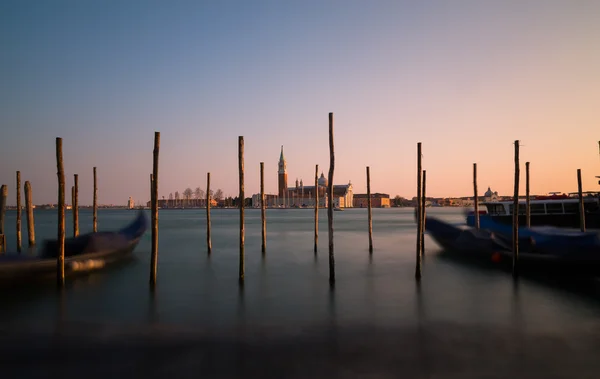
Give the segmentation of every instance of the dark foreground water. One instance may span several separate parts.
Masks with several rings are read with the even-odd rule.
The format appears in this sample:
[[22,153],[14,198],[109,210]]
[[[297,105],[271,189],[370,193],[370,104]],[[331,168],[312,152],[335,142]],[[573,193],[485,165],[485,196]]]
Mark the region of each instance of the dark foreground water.
[[[329,287],[326,212],[321,210],[319,254],[313,254],[313,210],[268,210],[267,254],[263,257],[260,251],[260,210],[246,210],[246,279],[243,288],[238,287],[238,210],[213,210],[213,255],[206,256],[205,211],[160,211],[158,284],[154,295],[149,290],[150,237],[149,232],[134,253],[135,259],[103,272],[69,282],[66,292],[56,292],[53,281],[46,287],[4,289],[0,296],[0,367],[3,377],[123,377],[130,375],[149,377],[264,377],[471,378],[537,377],[542,378],[596,378],[600,376],[600,304],[592,281],[583,288],[565,290],[549,283],[523,278],[515,283],[510,274],[466,265],[443,258],[436,244],[426,237],[426,256],[420,285],[414,281],[416,233],[412,209],[374,209],[374,255],[368,255],[366,210],[358,209],[335,212],[336,288]],[[131,211],[99,211],[99,229],[110,230],[124,225],[135,216]],[[39,210],[35,215],[38,240],[56,235],[56,212]],[[428,209],[428,213],[458,223],[463,222],[461,208]],[[14,212],[7,213],[9,247],[14,248]],[[81,233],[91,230],[91,212],[81,211]]]

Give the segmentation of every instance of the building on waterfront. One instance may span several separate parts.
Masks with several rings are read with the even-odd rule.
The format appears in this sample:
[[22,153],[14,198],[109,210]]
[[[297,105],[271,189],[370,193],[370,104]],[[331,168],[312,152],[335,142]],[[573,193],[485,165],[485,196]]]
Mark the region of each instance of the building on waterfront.
[[129,197],[127,205],[128,210],[129,209],[134,209],[135,207],[134,201],[132,197]]
[[[291,207],[314,207],[316,195],[318,195],[319,201],[319,207],[326,207],[328,203],[327,195],[327,189],[328,181],[322,172],[317,182],[317,186],[304,186],[303,180],[296,179],[294,187],[288,187],[287,178],[287,167],[282,145],[278,165],[278,193],[276,201],[278,206]],[[353,188],[351,182],[347,184],[333,186],[333,206],[342,208],[347,207],[353,207]],[[260,199],[260,194],[257,198]]]
[[[173,199],[167,199],[163,198],[158,200],[158,207],[167,209],[172,208],[206,208],[206,199],[191,199],[188,201],[184,201]],[[211,198],[210,201],[211,207],[216,207],[218,204],[217,200]],[[149,200],[146,204],[147,207],[151,207],[151,203]]]
[[[379,193],[371,193],[371,206],[374,208],[386,208],[390,207],[390,198],[389,194]],[[368,194],[353,194],[353,207],[366,208],[368,207]]]
[[[265,192],[265,201],[266,207],[275,207],[277,206],[277,202],[278,196],[274,194],[266,194]],[[252,197],[252,206],[255,208],[260,208],[261,206],[261,198],[260,193],[258,194],[253,194]]]

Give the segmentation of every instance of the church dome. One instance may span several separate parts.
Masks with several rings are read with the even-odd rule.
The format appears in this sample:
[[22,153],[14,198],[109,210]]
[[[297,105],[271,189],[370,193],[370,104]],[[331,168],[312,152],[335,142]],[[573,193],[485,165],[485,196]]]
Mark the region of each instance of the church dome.
[[325,179],[324,175],[322,171],[320,178],[318,180],[318,185],[321,186],[327,186],[328,182],[326,178]]
[[484,196],[487,197],[492,197],[494,194],[494,192],[492,192],[490,187],[487,188],[489,189],[485,192]]

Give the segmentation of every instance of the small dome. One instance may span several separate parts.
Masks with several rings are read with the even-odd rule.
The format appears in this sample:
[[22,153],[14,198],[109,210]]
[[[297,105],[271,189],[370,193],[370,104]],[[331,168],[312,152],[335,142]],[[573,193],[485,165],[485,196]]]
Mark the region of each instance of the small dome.
[[327,186],[328,182],[326,178],[325,179],[324,175],[322,171],[320,178],[318,180],[318,185],[321,186]]
[[491,197],[495,194],[491,191],[491,189],[489,186],[488,189],[485,193],[484,196],[487,197]]

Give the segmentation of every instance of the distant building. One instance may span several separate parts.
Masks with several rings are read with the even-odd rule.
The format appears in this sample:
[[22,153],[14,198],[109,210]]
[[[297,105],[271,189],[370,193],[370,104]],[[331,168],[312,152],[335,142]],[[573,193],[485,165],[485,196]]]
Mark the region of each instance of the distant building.
[[[180,199],[178,204],[177,201],[179,200],[171,199],[163,199],[158,199],[158,207],[167,209],[168,208],[202,208],[206,207],[206,199],[194,199],[189,201],[189,204],[183,203],[182,205]],[[218,205],[218,201],[212,198],[210,200],[211,207],[215,207]],[[146,203],[147,207],[151,207],[151,202],[149,201]]]
[[[386,208],[390,207],[390,199],[389,194],[379,193],[371,193],[371,206],[375,208]],[[364,208],[368,208],[368,194],[354,194],[353,199],[353,206],[355,207]]]
[[128,210],[129,209],[133,209],[135,206],[134,201],[132,197],[129,197],[127,205]]
[[[278,194],[275,200],[278,206],[291,207],[315,207],[315,198],[318,194],[319,202],[319,207],[326,207],[328,203],[327,198],[327,188],[328,182],[323,173],[321,175],[317,182],[317,187],[313,186],[304,186],[302,179],[296,179],[294,187],[288,187],[287,180],[287,166],[283,151],[282,145],[278,166]],[[351,182],[344,185],[333,185],[333,205],[336,207],[353,207],[353,190]]]

